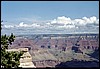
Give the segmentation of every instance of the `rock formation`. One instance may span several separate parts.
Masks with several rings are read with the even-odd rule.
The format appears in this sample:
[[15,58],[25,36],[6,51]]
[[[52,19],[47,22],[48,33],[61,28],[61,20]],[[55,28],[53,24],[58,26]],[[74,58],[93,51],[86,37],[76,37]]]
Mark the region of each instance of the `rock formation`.
[[6,51],[23,51],[25,53],[21,56],[20,60],[20,64],[19,67],[26,68],[36,68],[32,61],[32,58],[29,52],[28,53],[28,48],[21,48],[17,49],[10,49]]

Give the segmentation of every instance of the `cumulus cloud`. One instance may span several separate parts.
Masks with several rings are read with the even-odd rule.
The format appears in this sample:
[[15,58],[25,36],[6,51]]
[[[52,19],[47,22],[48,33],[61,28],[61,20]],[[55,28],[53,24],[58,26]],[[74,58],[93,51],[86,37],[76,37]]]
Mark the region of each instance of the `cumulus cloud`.
[[24,22],[21,22],[19,25],[19,27],[29,27],[31,25],[24,24]]
[[5,28],[10,28],[10,29],[14,28],[12,29],[16,28],[20,29],[20,28],[25,30],[25,29],[29,31],[29,30],[33,30],[34,28],[34,31],[39,32],[51,32],[49,33],[56,32],[63,33],[63,32],[67,33],[72,32],[99,32],[99,19],[98,18],[94,16],[90,17],[83,17],[79,19],[71,19],[70,17],[60,16],[62,17],[57,17],[57,18],[48,22],[49,21],[45,21],[41,22],[41,21],[31,23],[27,22],[23,23],[25,22],[20,22],[19,24],[11,25],[4,25]]
[[13,28],[15,26],[9,25],[4,25],[5,28]]
[[66,28],[78,28],[78,26],[85,26],[91,24],[99,24],[99,18],[98,20],[95,16],[89,17],[91,18],[85,17],[84,17],[80,19],[76,19],[72,20],[72,19],[68,17],[63,16],[61,17],[56,17],[58,18],[53,20],[49,23],[47,23],[47,24],[56,26],[60,28],[63,28],[61,27]]
[[66,29],[71,28],[75,28],[75,25],[66,25],[68,26],[65,25],[63,26],[58,26],[58,28],[65,28]]
[[40,27],[40,25],[34,23],[32,24],[24,24],[24,22],[22,22],[16,27]]
[[4,28],[40,28],[42,26],[40,25],[35,23],[29,24],[27,24],[23,22],[22,22],[17,25],[4,25]]
[[71,22],[71,20],[68,16],[68,18],[64,16],[60,17],[58,17],[58,18],[53,20],[52,22],[51,20],[51,24],[57,23],[58,24],[70,24]]
[[94,16],[90,17],[91,18],[84,17],[81,19],[76,19],[72,20],[72,19],[68,17],[62,16],[63,17],[58,17],[58,18],[53,20],[52,22],[51,20],[51,25],[53,23],[57,23],[70,24],[78,24],[76,23],[80,24],[85,25],[88,23],[100,23],[98,21],[100,20],[98,19]]

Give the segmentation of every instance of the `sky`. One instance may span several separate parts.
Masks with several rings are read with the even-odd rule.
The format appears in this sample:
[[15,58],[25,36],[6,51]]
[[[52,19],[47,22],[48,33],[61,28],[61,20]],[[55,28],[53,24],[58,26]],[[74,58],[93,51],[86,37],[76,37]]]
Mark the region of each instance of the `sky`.
[[[14,32],[16,34],[23,34],[32,33],[30,34],[39,33],[69,33],[73,33],[92,32],[98,33],[99,31],[99,1],[2,1],[1,4],[1,20],[5,21],[1,24],[3,24],[3,28],[2,33],[6,33],[8,34],[9,33]],[[9,31],[8,33],[7,32],[8,31]]]

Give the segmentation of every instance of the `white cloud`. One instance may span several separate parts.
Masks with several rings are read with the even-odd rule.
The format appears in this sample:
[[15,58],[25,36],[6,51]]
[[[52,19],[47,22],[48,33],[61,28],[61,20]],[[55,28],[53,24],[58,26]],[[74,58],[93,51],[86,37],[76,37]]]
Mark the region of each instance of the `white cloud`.
[[10,25],[4,25],[5,28],[14,28],[14,26]]
[[68,29],[75,28],[75,25],[66,25],[68,26],[65,25],[63,26],[58,26],[58,28],[63,28],[67,29],[70,28]]
[[57,20],[55,18],[52,22],[51,20],[51,24],[56,23],[57,23]]
[[39,27],[37,28],[42,27],[38,24],[36,24],[34,23],[30,26],[35,27]]
[[42,27],[40,25],[35,23],[31,24],[24,24],[24,22],[22,22],[16,27],[29,27],[38,28]]
[[50,25],[51,25],[49,22],[45,24]]
[[94,22],[98,19],[94,16],[92,17],[90,17],[91,24],[92,23],[96,23]]
[[95,23],[96,24],[100,25],[99,24],[99,19],[97,19]]
[[99,20],[94,16],[93,16],[89,18],[85,17],[81,18],[87,23],[95,23]]
[[21,22],[19,25],[19,27],[28,27],[30,25],[24,24],[24,22]]
[[68,18],[64,16],[60,17],[58,17],[57,20],[58,23],[70,24],[71,22],[71,20],[68,16]]
[[31,22],[33,23],[27,22],[23,23],[25,22],[21,22],[18,24],[14,23],[12,23],[17,25],[14,25],[10,24],[12,25],[4,25],[5,28],[10,28],[10,29],[12,28],[15,29],[13,28],[17,29],[15,28],[20,29],[20,28],[28,31],[30,30],[33,30],[37,32],[52,32],[50,33],[55,32],[59,32],[60,33],[64,31],[65,31],[65,33],[73,32],[77,31],[75,32],[98,32],[99,28],[99,18],[98,20],[95,16],[89,17],[83,17],[80,19],[73,19],[72,21],[72,19],[68,17],[63,16],[61,17],[57,17],[56,19],[49,21],[39,21],[39,20],[36,22]]
[[74,24],[77,28],[77,26],[83,26],[84,24],[84,26],[88,24],[95,24],[93,23],[99,24],[99,18],[98,20],[95,16],[89,17],[91,18],[84,17],[81,19],[77,19],[71,20],[71,18],[63,16],[61,17],[57,17],[57,19],[52,20],[50,24],[53,25],[60,25],[58,26],[63,25],[65,27],[66,26],[67,27],[69,25],[68,29],[70,27],[71,29],[70,25],[72,25],[74,28]]
[[58,17],[58,18],[53,20],[52,22],[51,20],[51,24],[57,23],[58,24],[71,24],[71,20],[68,16],[68,18],[64,16],[60,17]]
[[76,25],[86,25],[86,24],[85,20],[81,19],[75,19],[74,21],[73,19],[73,24]]

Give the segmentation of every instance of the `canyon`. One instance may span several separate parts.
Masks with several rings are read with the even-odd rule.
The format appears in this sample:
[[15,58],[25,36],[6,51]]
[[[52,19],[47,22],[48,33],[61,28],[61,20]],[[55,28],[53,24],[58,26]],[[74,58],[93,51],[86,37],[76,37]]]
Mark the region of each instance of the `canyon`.
[[[90,54],[94,53],[96,51],[98,52],[99,50],[98,51],[99,47],[99,35],[97,34],[37,34],[39,35],[35,34],[37,35],[24,35],[16,36],[16,38],[12,45],[9,46],[9,49],[27,48],[28,48],[28,50],[32,57],[32,61],[33,63],[36,67],[37,68],[55,67],[61,63],[64,62],[74,61],[76,60],[81,62],[82,61],[87,62],[92,61],[90,62],[94,61],[97,62],[97,66],[95,67],[99,67],[98,66],[99,59],[96,59],[99,57],[99,53],[95,54],[94,56],[90,56]],[[76,67],[78,67],[81,65],[76,65]],[[69,65],[68,63],[67,67]],[[91,63],[90,67],[92,65]],[[69,67],[71,67],[70,65]],[[85,67],[85,64],[84,65]],[[72,66],[73,68],[73,65]],[[75,65],[74,66],[75,68]]]

